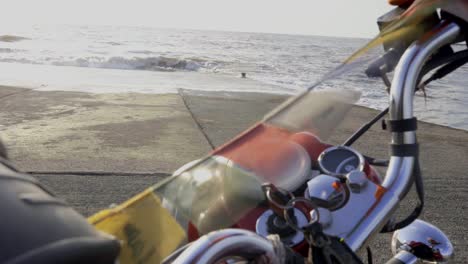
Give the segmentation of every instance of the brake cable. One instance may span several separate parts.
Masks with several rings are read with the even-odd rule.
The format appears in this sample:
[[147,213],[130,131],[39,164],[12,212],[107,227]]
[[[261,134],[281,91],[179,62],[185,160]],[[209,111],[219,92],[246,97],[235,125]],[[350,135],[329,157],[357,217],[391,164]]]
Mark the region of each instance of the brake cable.
[[447,52],[440,54],[435,54],[423,67],[420,73],[420,75],[419,79],[420,79],[428,73],[436,68],[465,58],[468,57],[468,51],[467,49],[459,51],[448,54],[447,53],[449,52]]
[[351,136],[347,139],[345,141],[342,145],[345,146],[350,146],[366,132],[378,121],[389,112],[389,107],[388,107],[382,111],[377,115],[370,121],[362,126]]
[[446,76],[459,68],[467,63],[468,63],[468,50],[464,50],[462,55],[465,55],[454,60],[440,68],[427,79],[418,86],[418,89],[424,91],[424,87],[431,82],[435,80],[444,78]]

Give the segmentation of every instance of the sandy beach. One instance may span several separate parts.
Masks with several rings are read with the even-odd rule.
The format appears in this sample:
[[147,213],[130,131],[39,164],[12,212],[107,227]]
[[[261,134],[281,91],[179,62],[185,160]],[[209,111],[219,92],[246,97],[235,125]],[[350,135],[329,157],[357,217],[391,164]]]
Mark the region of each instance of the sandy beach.
[[[81,213],[89,215],[114,203],[121,202],[165,177],[180,166],[203,155],[245,129],[285,99],[285,96],[255,93],[205,92],[182,90],[177,94],[145,94],[141,93],[95,94],[81,92],[43,91],[10,87],[0,87],[0,136],[6,143],[10,157],[20,170],[33,173],[46,185],[66,200]],[[463,263],[468,257],[468,252],[464,251],[468,246],[468,214],[466,214],[468,193],[468,132],[427,123],[419,122],[418,139],[421,145],[421,160],[426,191],[426,206],[423,218],[439,227],[449,235],[456,249],[455,263]],[[354,147],[366,155],[387,158],[389,134],[376,125],[371,131],[357,142]],[[378,112],[356,105],[328,142],[336,144],[340,143],[367,120]],[[391,255],[389,248],[390,235],[383,235],[373,245],[375,263],[381,263]],[[402,204],[401,212],[408,212],[416,202],[415,198]],[[414,198],[414,192],[408,196]]]

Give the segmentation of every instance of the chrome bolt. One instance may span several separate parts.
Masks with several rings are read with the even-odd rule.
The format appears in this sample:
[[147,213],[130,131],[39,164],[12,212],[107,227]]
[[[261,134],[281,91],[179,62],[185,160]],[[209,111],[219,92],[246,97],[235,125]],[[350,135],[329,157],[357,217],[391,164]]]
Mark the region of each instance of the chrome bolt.
[[347,174],[347,178],[348,184],[352,192],[359,193],[366,185],[368,180],[366,175],[364,172],[355,170]]

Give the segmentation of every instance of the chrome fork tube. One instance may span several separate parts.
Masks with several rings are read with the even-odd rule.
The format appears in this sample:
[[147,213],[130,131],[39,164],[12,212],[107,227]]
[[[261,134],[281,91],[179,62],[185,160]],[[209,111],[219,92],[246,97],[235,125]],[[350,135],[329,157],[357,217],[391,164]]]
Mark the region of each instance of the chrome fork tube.
[[[425,36],[411,45],[405,52],[396,67],[390,93],[390,107],[389,114],[391,120],[400,120],[413,118],[413,100],[414,92],[420,72],[424,64],[430,56],[442,46],[454,42],[460,33],[460,27],[454,23],[441,22],[438,27],[434,29]],[[370,237],[379,232],[389,219],[401,200],[405,197],[411,184],[411,180],[413,169],[415,162],[415,157],[404,157],[392,156],[390,160],[389,167],[382,185],[387,190],[376,207],[362,223],[350,234],[345,239],[350,248],[356,251],[360,249]],[[399,133],[396,132],[392,133],[392,144],[416,144],[416,135],[415,131]]]

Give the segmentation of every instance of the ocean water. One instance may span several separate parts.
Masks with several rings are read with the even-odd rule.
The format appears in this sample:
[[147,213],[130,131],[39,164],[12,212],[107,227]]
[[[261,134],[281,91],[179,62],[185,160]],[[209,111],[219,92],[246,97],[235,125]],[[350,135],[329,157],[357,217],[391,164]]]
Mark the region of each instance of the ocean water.
[[[171,93],[180,88],[213,91],[246,91],[270,93],[292,94],[308,87],[337,66],[368,40],[362,39],[253,33],[203,31],[195,30],[100,26],[36,26],[28,28],[13,28],[0,32],[0,85],[14,85],[43,90],[70,90],[102,93],[117,92]],[[445,79],[429,85],[427,89],[427,99],[417,95],[415,110],[419,118],[431,122],[468,130],[468,96],[465,90],[468,78],[468,67],[463,67]],[[335,87],[359,90],[363,93],[359,104],[382,110],[388,105],[388,98],[381,80],[367,78],[362,70],[353,72],[320,88]],[[247,73],[247,79],[240,79],[241,72]]]

